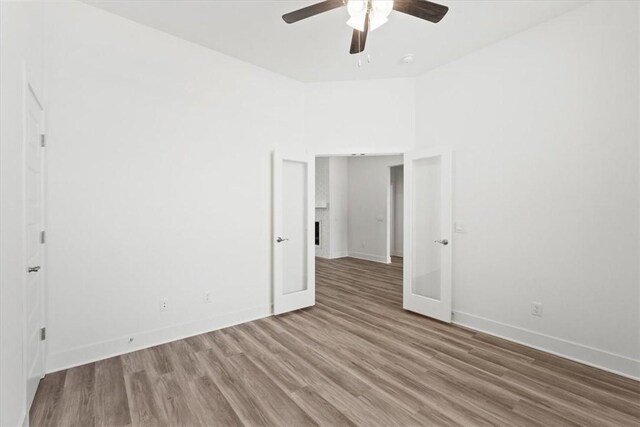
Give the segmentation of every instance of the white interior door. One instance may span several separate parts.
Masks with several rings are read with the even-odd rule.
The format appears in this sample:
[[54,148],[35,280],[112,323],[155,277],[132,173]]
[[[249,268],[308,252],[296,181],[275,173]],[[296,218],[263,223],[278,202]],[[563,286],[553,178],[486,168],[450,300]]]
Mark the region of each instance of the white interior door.
[[314,235],[315,161],[314,157],[302,153],[275,152],[273,158],[273,194],[274,214],[273,235],[274,315],[310,306],[315,304],[315,264]]
[[403,305],[405,309],[446,322],[451,322],[452,298],[452,247],[451,243],[452,213],[452,154],[450,150],[442,149],[430,149],[405,154],[404,171],[404,254]]
[[25,272],[26,276],[25,303],[26,330],[25,335],[24,354],[27,378],[27,408],[31,406],[39,381],[44,375],[44,353],[41,329],[44,325],[44,308],[43,251],[42,247],[43,215],[43,151],[41,145],[41,136],[43,132],[43,111],[33,91],[27,86],[25,104],[25,134],[24,138],[25,152],[25,191],[26,261]]

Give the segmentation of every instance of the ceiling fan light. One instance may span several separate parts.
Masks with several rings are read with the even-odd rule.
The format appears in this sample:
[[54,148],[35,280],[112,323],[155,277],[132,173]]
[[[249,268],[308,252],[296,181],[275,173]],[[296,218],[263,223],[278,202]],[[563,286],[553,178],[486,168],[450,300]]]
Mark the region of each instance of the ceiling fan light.
[[360,16],[353,16],[347,21],[347,25],[359,31],[364,31],[364,14]]
[[370,26],[369,31],[373,31],[378,28],[384,24],[388,21],[388,18],[383,16],[377,15],[379,16],[376,16],[370,17]]
[[[393,7],[393,0],[372,0],[371,9],[369,17],[369,31],[373,31],[383,25],[388,21],[388,17]],[[347,22],[349,26],[359,31],[364,31],[364,22],[366,14],[367,4],[367,0],[349,0],[347,4],[347,8],[350,18]]]
[[352,17],[360,15],[364,16],[366,9],[367,1],[365,0],[349,0],[347,4],[347,10],[350,16]]
[[373,11],[376,15],[381,16],[387,18],[391,12],[393,8],[394,0],[373,0],[372,7]]
[[[370,16],[369,25],[369,32],[373,31],[381,26],[387,22],[388,18],[381,16]],[[355,16],[350,18],[347,22],[349,26],[359,31],[364,31],[364,15],[362,16]]]

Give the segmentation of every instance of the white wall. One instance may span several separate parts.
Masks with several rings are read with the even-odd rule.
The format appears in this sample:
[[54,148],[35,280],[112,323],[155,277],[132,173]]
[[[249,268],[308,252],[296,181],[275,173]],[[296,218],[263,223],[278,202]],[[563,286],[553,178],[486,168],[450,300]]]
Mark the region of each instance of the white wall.
[[[455,234],[454,247],[454,320],[629,375],[640,376],[640,330],[638,256],[639,235],[638,157],[638,6],[633,2],[595,2],[433,71],[418,80],[417,145],[451,145],[455,151],[455,219],[468,223],[468,234]],[[543,318],[530,316],[531,301],[544,303]]]
[[310,150],[318,154],[373,153],[401,153],[414,146],[415,136],[415,79],[390,79],[386,80],[374,80],[316,83],[305,84],[305,141]]
[[391,168],[391,180],[393,188],[392,201],[392,218],[391,233],[392,237],[391,246],[391,254],[394,256],[403,256],[403,231],[404,209],[404,170],[403,166],[399,166]]
[[[298,148],[302,142],[304,93],[302,84],[80,3],[51,3],[46,8],[47,107],[49,112],[49,326],[49,371],[269,314],[271,301],[271,151],[275,148]],[[159,312],[159,298],[169,298],[169,311]],[[211,304],[203,303],[203,292],[211,291]]]
[[348,197],[349,211],[348,229],[349,239],[349,256],[381,262],[388,262],[387,247],[388,232],[387,225],[389,220],[388,211],[388,198],[390,182],[390,166],[402,164],[403,156],[358,156],[348,158],[349,184],[349,193]]
[[349,178],[348,171],[348,159],[345,157],[329,157],[330,169],[330,211],[329,209],[331,223],[330,230],[330,258],[338,258],[348,256],[348,218],[349,220],[348,189]]
[[23,70],[24,64],[28,78],[38,95],[42,96],[43,83],[42,42],[42,30],[43,14],[41,2],[4,2],[0,3],[0,123],[0,220],[1,224],[0,245],[0,425],[5,426],[21,425],[26,415],[26,379],[23,361],[23,329],[25,324],[23,314],[26,267],[24,237],[24,198],[23,101],[25,88]]

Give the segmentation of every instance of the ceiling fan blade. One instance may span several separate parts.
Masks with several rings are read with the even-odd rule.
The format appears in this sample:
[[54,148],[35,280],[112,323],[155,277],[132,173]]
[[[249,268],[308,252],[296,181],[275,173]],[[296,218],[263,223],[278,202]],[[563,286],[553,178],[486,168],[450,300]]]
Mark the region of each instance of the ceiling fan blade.
[[327,0],[286,14],[282,16],[284,21],[289,24],[294,23],[299,21],[342,6],[346,3],[342,0]]
[[356,29],[353,30],[353,32],[350,50],[350,54],[355,54],[364,51],[367,37],[369,28],[369,11],[366,12],[364,23],[364,28],[362,32],[361,32]]
[[436,23],[440,21],[445,16],[449,9],[448,7],[425,0],[395,0],[393,7],[394,10]]

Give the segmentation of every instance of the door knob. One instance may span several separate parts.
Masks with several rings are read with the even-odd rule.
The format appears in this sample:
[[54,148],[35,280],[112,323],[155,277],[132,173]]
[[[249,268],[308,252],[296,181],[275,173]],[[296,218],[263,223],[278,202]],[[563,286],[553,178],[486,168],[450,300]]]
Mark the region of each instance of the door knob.
[[279,243],[284,242],[282,241],[287,241],[290,239],[286,238],[278,237],[276,241]]
[[34,267],[28,267],[28,273],[36,272],[40,270],[41,267],[40,266],[36,266]]
[[438,243],[444,245],[448,245],[448,243],[449,243],[447,239],[443,239],[441,240],[437,240],[433,242]]

